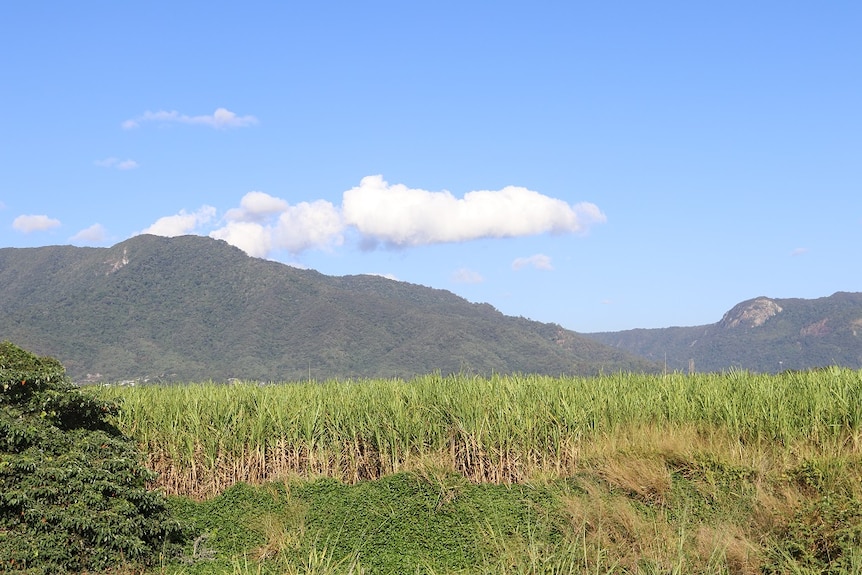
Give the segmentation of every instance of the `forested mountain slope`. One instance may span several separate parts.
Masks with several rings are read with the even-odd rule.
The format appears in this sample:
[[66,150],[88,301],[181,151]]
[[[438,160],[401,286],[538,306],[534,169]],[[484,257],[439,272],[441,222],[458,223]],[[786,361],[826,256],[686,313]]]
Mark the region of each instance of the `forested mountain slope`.
[[838,365],[857,369],[862,368],[862,293],[838,292],[828,297],[813,299],[777,299],[758,297],[738,304],[728,311],[719,322],[703,326],[629,330],[625,331],[584,334],[595,340],[661,363],[666,359],[669,370],[721,371],[731,369],[744,369],[761,372],[777,372],[789,369],[800,370],[832,365]]
[[488,304],[473,304],[449,292],[372,276],[333,277],[249,256],[223,241],[197,236],[169,238],[141,234],[107,249],[60,246],[0,249],[0,340],[9,340],[36,353],[58,358],[75,381],[111,381],[131,379],[173,381],[244,379],[283,380],[402,376],[433,372],[591,374],[603,371],[651,371],[656,365],[556,326],[503,315]]

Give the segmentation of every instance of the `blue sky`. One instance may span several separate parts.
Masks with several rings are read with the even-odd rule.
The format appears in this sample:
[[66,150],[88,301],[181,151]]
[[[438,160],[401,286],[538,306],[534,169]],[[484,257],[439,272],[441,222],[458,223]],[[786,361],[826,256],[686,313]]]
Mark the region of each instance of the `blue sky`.
[[856,2],[327,2],[51,2],[37,0],[0,6],[0,248],[52,245],[109,246],[142,232],[210,235],[232,242],[251,254],[336,275],[372,273],[451,291],[473,301],[490,303],[506,314],[553,322],[581,332],[713,323],[737,302],[758,296],[813,298],[862,289],[862,4]]

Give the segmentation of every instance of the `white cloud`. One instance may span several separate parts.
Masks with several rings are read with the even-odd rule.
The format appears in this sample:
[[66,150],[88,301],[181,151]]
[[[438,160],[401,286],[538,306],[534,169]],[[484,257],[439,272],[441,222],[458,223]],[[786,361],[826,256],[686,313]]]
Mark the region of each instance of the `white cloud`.
[[790,255],[795,257],[804,255],[808,253],[810,249],[799,247],[801,248],[796,248],[792,251]]
[[528,257],[520,257],[515,259],[512,263],[512,269],[518,271],[526,267],[532,267],[536,269],[549,271],[553,270],[550,257],[543,254],[536,254]]
[[223,240],[236,247],[240,248],[250,256],[263,258],[267,257],[272,250],[271,229],[258,223],[253,222],[233,221],[218,229],[211,232],[210,237]]
[[254,125],[258,123],[257,118],[251,115],[239,116],[224,108],[219,108],[211,115],[190,116],[174,111],[165,111],[161,110],[156,112],[148,111],[138,117],[124,121],[121,125],[124,129],[131,129],[138,128],[143,123],[151,122],[162,123],[176,123],[194,125],[202,125],[218,129],[236,128]]
[[342,244],[344,227],[341,216],[336,207],[328,201],[318,200],[312,203],[302,202],[295,206],[291,206],[280,215],[274,234],[275,246],[296,253],[311,248],[324,248]]
[[61,221],[49,217],[45,215],[22,215],[15,218],[12,225],[14,229],[25,233],[29,233],[35,231],[43,231],[61,226]]
[[212,220],[216,213],[216,208],[204,205],[194,213],[187,213],[184,209],[175,215],[162,217],[140,233],[151,234],[168,237],[172,237],[190,233],[200,226]]
[[[412,246],[446,242],[459,242],[482,238],[509,237],[546,233],[583,233],[593,224],[605,221],[605,216],[594,204],[582,203],[573,205],[524,188],[510,186],[498,191],[471,191],[460,200],[448,192],[433,192],[387,184],[380,175],[362,178],[359,186],[343,192],[341,208],[325,200],[292,204],[285,200],[260,191],[253,191],[243,195],[238,207],[227,210],[217,228],[209,232],[210,237],[224,240],[255,257],[269,257],[273,251],[284,250],[295,255],[309,249],[329,249],[344,244],[347,228],[354,227],[360,234],[359,245],[369,247],[382,243],[394,246]],[[143,232],[169,236],[191,232],[214,218],[216,209],[206,206],[191,215],[184,211],[158,220]],[[514,263],[516,269],[528,265],[541,269],[551,269],[550,259],[540,254]],[[481,276],[464,273],[456,276],[456,281],[471,282],[482,281]]]
[[130,159],[122,160],[112,157],[106,158],[106,159],[94,161],[95,165],[106,168],[114,168],[120,170],[128,170],[138,168],[139,164],[134,160]]
[[547,233],[583,233],[591,224],[605,222],[605,216],[593,203],[570,204],[522,187],[509,186],[497,191],[470,191],[460,200],[447,191],[435,192],[408,188],[401,184],[390,185],[378,175],[363,178],[359,186],[344,192],[342,208],[345,223],[356,227],[363,235],[395,246],[411,246],[447,242],[457,242],[483,238],[515,237]]
[[485,280],[478,272],[465,268],[460,268],[452,274],[452,280],[457,283],[476,284],[481,283]]
[[250,192],[243,197],[238,208],[230,209],[225,215],[226,225],[210,233],[211,237],[222,239],[255,257],[267,257],[272,250],[286,250],[294,254],[313,248],[326,248],[343,243],[343,223],[338,209],[330,202],[322,200],[291,205],[285,200],[260,192]]
[[253,191],[246,194],[241,200],[239,208],[234,208],[230,210],[225,214],[225,218],[230,221],[243,222],[251,222],[264,221],[271,216],[286,210],[289,206],[288,202],[284,200],[259,191]]
[[96,223],[91,226],[80,231],[70,238],[71,243],[101,243],[105,241],[107,237],[106,229],[100,224]]

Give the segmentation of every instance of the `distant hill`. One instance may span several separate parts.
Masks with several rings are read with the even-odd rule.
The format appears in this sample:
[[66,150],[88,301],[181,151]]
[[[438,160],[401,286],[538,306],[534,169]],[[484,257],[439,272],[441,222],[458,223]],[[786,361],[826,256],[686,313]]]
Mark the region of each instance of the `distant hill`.
[[718,323],[692,327],[677,327],[583,334],[597,341],[661,363],[667,359],[668,370],[722,371],[736,368],[760,372],[777,372],[790,369],[800,370],[832,365],[839,365],[857,369],[862,368],[862,293],[839,292],[827,297],[816,299],[777,299],[759,297],[740,303],[727,312]]
[[431,372],[589,374],[601,372],[657,370],[656,365],[554,325],[505,316],[488,304],[473,304],[449,292],[372,276],[334,277],[252,257],[222,241],[198,236],[170,238],[140,235],[109,248],[59,246],[0,249],[0,340],[9,340],[40,355],[59,358],[75,381],[155,380],[160,381],[226,380],[232,378],[276,381],[332,378],[409,376]]

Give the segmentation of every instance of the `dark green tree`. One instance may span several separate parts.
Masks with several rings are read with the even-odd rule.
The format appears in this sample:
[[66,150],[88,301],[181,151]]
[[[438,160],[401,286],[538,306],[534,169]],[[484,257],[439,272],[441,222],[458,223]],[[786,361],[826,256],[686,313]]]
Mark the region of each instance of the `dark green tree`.
[[36,356],[8,342],[0,344],[0,572],[53,573],[102,569],[116,565],[150,564],[162,553],[171,552],[180,542],[182,531],[178,523],[171,519],[165,496],[146,487],[152,475],[142,464],[141,454],[133,441],[120,433],[110,422],[109,417],[117,413],[117,404],[100,400],[85,393],[69,382],[62,365],[56,359]]

